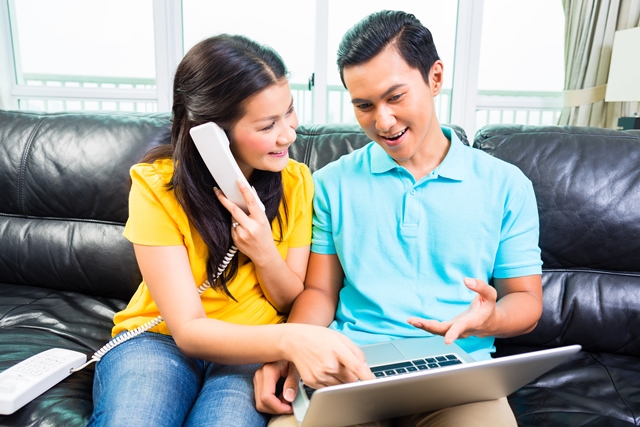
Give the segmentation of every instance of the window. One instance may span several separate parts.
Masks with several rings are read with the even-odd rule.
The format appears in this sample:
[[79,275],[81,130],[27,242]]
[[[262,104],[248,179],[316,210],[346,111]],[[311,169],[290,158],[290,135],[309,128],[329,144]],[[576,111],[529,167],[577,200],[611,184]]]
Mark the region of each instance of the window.
[[355,122],[354,112],[347,94],[340,80],[336,64],[338,47],[343,34],[352,26],[370,13],[384,9],[401,10],[414,14],[432,33],[439,55],[445,66],[445,80],[444,89],[439,96],[435,99],[438,117],[441,123],[449,122],[449,113],[456,30],[457,2],[450,1],[430,0],[417,1],[413,0],[396,0],[392,2],[385,0],[351,0],[347,2],[340,0],[329,0],[328,15],[329,29],[328,33],[327,54],[328,59],[327,70],[328,113],[327,122]]
[[259,0],[248,0],[232,2],[212,2],[208,0],[183,0],[183,20],[185,52],[202,39],[220,33],[241,34],[274,48],[282,57],[290,73],[290,80],[296,109],[301,123],[312,122],[312,100],[309,88],[309,79],[313,73],[314,59],[314,27],[315,5],[313,1],[281,0],[274,2]]
[[563,89],[564,71],[564,14],[561,1],[553,0],[542,0],[535,2],[515,2],[508,0],[484,0],[484,7],[478,78],[478,91],[476,124],[477,128],[489,123],[506,123],[556,125],[561,109],[561,93]]
[[17,109],[52,111],[69,110],[103,110],[156,111],[156,105],[153,12],[151,0],[131,2],[120,0],[88,2],[80,0],[15,0],[9,2],[8,11],[11,17],[11,36],[14,48],[13,58],[15,74]]
[[186,50],[205,37],[225,32],[243,34],[275,48],[282,56],[290,71],[294,99],[301,123],[354,122],[353,110],[338,75],[335,63],[337,47],[344,32],[368,13],[383,9],[401,9],[415,14],[432,32],[445,68],[445,88],[435,102],[440,122],[461,124],[470,136],[481,126],[488,123],[517,123],[552,124],[559,113],[563,75],[563,13],[561,3],[556,0],[542,0],[534,4],[501,0],[466,0],[450,1],[428,0],[325,0],[303,1],[295,0],[216,2],[208,0],[111,0],[55,0],[0,0],[0,57],[11,66],[0,69],[0,107],[50,111],[79,110],[170,111],[173,72]]

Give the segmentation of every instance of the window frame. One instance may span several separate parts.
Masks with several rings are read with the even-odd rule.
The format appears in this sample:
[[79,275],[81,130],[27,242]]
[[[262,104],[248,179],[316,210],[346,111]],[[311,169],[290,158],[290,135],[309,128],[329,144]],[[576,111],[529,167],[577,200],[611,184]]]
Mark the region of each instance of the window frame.
[[18,36],[16,28],[12,25],[15,21],[15,0],[5,0],[0,3],[3,45],[0,49],[8,65],[6,75],[0,76],[0,101],[10,109],[19,110],[19,100],[44,99],[51,101],[71,102],[75,101],[86,102],[155,103],[159,112],[170,111],[172,102],[171,86],[174,71],[183,55],[182,38],[182,21],[181,2],[169,0],[152,0],[153,7],[156,80],[155,89],[141,88],[81,87],[51,86],[32,86],[20,81],[23,74],[19,68],[19,61],[14,60],[20,56]]
[[[19,110],[19,100],[37,99],[90,102],[131,102],[154,103],[158,112],[170,112],[172,104],[172,85],[174,72],[184,54],[182,1],[168,0],[152,0],[153,10],[156,80],[155,88],[71,87],[35,86],[16,81],[19,75],[14,58],[19,58],[19,44],[14,42],[18,32],[10,25],[16,20],[10,14],[15,11],[14,0],[0,0],[0,59],[9,66],[0,71],[0,108]],[[471,132],[475,132],[478,115],[490,110],[501,111],[515,108],[524,109],[529,104],[549,110],[556,110],[560,104],[559,95],[545,94],[542,100],[538,94],[521,93],[511,97],[499,96],[500,106],[493,105],[497,101],[495,96],[478,92],[478,74],[484,0],[458,0],[455,39],[455,49],[450,100],[447,114],[441,114],[447,122],[454,123]],[[327,51],[329,28],[329,0],[315,0],[316,11],[314,24],[316,39],[314,47],[314,83],[311,93],[311,112],[307,116],[316,124],[326,123],[328,98],[331,89],[328,85],[326,75],[328,56]]]

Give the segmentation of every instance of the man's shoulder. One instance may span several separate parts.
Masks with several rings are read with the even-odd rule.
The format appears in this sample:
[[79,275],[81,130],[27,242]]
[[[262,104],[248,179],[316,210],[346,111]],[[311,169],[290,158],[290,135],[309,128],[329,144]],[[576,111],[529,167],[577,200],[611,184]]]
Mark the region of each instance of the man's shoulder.
[[468,154],[467,158],[469,162],[468,167],[469,169],[484,179],[495,179],[502,180],[506,179],[520,181],[527,181],[529,180],[523,172],[516,166],[506,161],[493,156],[477,148],[465,146],[464,148]]

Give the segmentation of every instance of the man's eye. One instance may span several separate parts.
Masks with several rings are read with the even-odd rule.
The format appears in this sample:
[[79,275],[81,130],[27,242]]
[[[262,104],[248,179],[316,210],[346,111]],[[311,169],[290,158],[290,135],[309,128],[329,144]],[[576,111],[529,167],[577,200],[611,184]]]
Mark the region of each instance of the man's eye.
[[361,103],[356,105],[356,108],[363,110],[365,110],[371,107],[371,104],[369,103]]
[[398,94],[393,96],[390,98],[390,101],[395,101],[399,100],[402,96],[402,94]]

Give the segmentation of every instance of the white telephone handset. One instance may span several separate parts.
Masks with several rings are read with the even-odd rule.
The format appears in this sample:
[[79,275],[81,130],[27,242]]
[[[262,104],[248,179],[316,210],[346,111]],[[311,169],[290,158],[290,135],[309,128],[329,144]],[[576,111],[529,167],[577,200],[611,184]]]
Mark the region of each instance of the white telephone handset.
[[[223,129],[213,122],[209,122],[190,129],[190,134],[201,156],[218,185],[226,197],[244,210],[248,215],[248,209],[243,196],[238,187],[237,181],[240,180],[247,188],[251,188],[245,177],[241,171],[230,150],[230,143]],[[262,210],[264,211],[264,206],[254,191],[253,193],[255,198]]]

